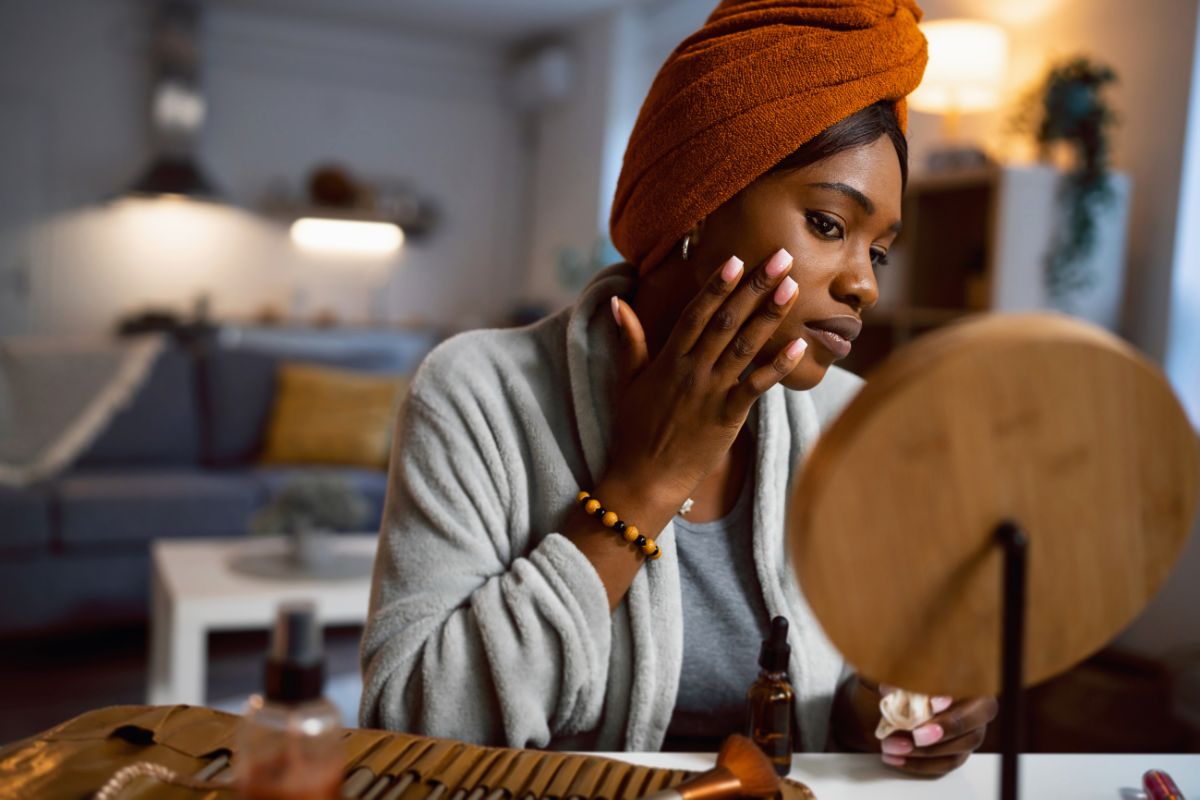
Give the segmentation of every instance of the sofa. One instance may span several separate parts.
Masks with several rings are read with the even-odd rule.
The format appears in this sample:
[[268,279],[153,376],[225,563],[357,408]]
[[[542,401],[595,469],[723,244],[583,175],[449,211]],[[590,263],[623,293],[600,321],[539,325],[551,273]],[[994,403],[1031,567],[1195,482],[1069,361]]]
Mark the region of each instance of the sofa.
[[[303,362],[376,373],[409,374],[443,335],[435,330],[324,331],[226,327],[187,340],[171,338],[160,353],[136,394],[67,470],[39,484],[18,489],[0,486],[0,637],[139,622],[148,616],[149,544],[155,539],[245,536],[251,516],[293,478],[314,466],[267,466],[257,463],[273,402],[276,369],[281,362]],[[319,467],[334,471],[362,492],[370,505],[370,528],[377,528],[386,490],[386,471],[371,468]]]

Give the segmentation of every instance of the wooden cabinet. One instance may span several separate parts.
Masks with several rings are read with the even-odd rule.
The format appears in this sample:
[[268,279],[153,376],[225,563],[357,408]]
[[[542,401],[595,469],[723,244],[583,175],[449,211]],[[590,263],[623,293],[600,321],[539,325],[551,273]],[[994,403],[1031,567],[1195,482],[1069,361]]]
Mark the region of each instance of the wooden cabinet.
[[1114,330],[1119,321],[1123,288],[1126,226],[1130,189],[1128,175],[1113,173],[1113,200],[1100,210],[1099,235],[1088,265],[1094,280],[1089,287],[1064,298],[1052,298],[1044,285],[1044,266],[1061,214],[1058,197],[1064,174],[1050,166],[1005,166],[913,176],[905,196],[903,216],[904,228],[879,276],[880,303],[864,316],[864,330],[844,366],[861,373],[916,336],[972,313],[1057,309]]

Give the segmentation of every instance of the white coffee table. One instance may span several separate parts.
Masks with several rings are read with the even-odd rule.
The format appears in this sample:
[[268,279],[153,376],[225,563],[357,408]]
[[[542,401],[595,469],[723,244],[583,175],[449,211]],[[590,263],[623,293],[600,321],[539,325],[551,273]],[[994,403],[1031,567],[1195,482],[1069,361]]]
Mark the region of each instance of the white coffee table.
[[[228,567],[230,558],[238,554],[280,552],[286,547],[281,537],[156,541],[152,545],[150,661],[147,697],[148,704],[204,704],[208,633],[212,631],[266,629],[273,625],[277,606],[284,601],[309,600],[315,603],[321,625],[365,624],[369,606],[370,576],[331,580],[266,578],[243,574]],[[335,545],[336,551],[359,556],[374,556],[377,533],[338,535]]]

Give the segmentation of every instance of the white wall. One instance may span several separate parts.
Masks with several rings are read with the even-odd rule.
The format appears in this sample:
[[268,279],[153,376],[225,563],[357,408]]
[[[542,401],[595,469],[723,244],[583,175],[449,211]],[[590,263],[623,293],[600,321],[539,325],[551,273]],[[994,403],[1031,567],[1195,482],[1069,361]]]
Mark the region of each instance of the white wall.
[[572,89],[568,100],[538,110],[529,121],[529,132],[535,157],[531,195],[529,262],[526,283],[530,295],[555,307],[570,303],[575,296],[559,282],[558,265],[566,248],[581,254],[589,253],[600,234],[600,193],[609,91],[612,78],[615,16],[607,11],[570,30],[562,39],[572,62]]
[[[503,314],[521,291],[525,273],[519,259],[528,167],[516,116],[503,97],[506,54],[499,48],[395,30],[381,30],[222,5],[210,9],[203,26],[203,84],[210,108],[199,157],[233,206],[134,202],[102,203],[131,181],[149,159],[145,120],[147,20],[144,4],[130,0],[5,0],[0,27],[0,116],[19,116],[36,131],[22,156],[38,160],[37,183],[46,186],[40,210],[50,220],[26,239],[33,267],[28,331],[94,331],[108,328],[118,313],[149,303],[185,305],[201,292],[210,294],[218,315],[247,315],[266,303],[288,308],[298,296],[305,312],[328,307],[346,320],[423,318],[474,325]],[[370,263],[300,253],[287,240],[285,227],[259,214],[267,189],[281,180],[298,187],[314,164],[332,159],[367,177],[406,178],[441,207],[441,224],[427,243],[409,244],[394,258]]]
[[[1200,23],[1198,19],[1195,31],[1186,149],[1183,171],[1183,181],[1177,218],[1177,233],[1168,361],[1167,366],[1171,380],[1190,414],[1194,426],[1200,431]],[[1158,595],[1120,640],[1122,645],[1152,655],[1182,661],[1200,662],[1200,521],[1198,517],[1189,541],[1172,574]]]
[[571,303],[576,292],[561,283],[558,266],[566,250],[589,257],[601,240],[607,240],[609,214],[628,138],[657,70],[675,45],[702,23],[714,5],[712,0],[648,0],[595,14],[564,33],[563,39],[574,56],[574,90],[567,102],[539,111],[533,122],[534,179],[528,285],[531,295],[555,307]]
[[[1170,318],[1171,328],[1167,367],[1175,387],[1180,392],[1195,427],[1200,431],[1200,19],[1196,28],[1185,158],[1182,171],[1183,179],[1177,221],[1174,278]],[[1200,609],[1200,596],[1195,606]]]

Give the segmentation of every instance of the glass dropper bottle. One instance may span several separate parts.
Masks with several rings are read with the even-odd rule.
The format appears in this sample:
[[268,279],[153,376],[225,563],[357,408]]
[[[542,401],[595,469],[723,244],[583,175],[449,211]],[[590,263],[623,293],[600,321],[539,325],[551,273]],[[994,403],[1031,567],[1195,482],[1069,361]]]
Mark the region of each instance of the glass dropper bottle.
[[788,620],[782,616],[775,616],[772,621],[770,633],[762,645],[759,658],[760,674],[747,693],[747,734],[771,761],[778,775],[787,775],[791,769],[794,727],[794,692],[787,678],[787,673],[790,650],[788,643]]

